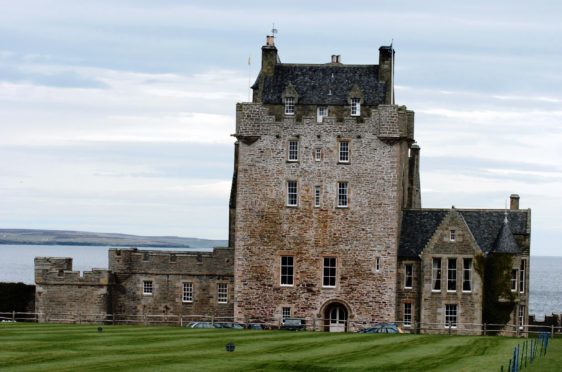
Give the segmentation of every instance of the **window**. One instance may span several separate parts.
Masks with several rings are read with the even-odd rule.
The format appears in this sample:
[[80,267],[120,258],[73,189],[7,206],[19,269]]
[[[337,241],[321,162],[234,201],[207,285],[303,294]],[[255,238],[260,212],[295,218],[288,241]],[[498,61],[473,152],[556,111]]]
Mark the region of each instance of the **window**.
[[455,328],[457,327],[457,305],[455,304],[446,304],[445,307],[445,326],[447,329],[450,325],[450,327]]
[[184,282],[183,285],[182,298],[182,302],[193,302],[193,284],[190,282]]
[[470,258],[464,258],[463,261],[463,292],[471,292],[472,288],[472,259]]
[[376,271],[379,272],[381,268],[381,262],[380,257],[376,257],[375,268]]
[[520,293],[524,293],[525,291],[525,276],[526,266],[526,262],[525,260],[521,260],[520,266],[519,279],[519,291]]
[[316,207],[320,207],[321,197],[321,187],[319,186],[315,186],[314,193],[315,191],[314,198],[314,206]]
[[452,242],[456,241],[456,230],[452,229],[450,231],[450,241]]
[[450,258],[448,259],[447,280],[447,290],[448,292],[452,292],[456,291],[456,285],[457,275],[456,268],[457,270],[456,258]]
[[228,287],[227,283],[217,283],[217,295],[218,303],[228,303]]
[[432,263],[432,291],[440,291],[441,289],[441,259],[439,258],[433,258]]
[[315,152],[314,157],[317,162],[321,161],[321,148],[315,148]]
[[349,141],[340,141],[339,144],[339,162],[348,163],[349,161]]
[[317,121],[318,123],[322,123],[324,117],[328,116],[328,107],[324,106],[319,106],[317,109]]
[[285,100],[285,115],[294,115],[295,110],[294,97],[286,97]]
[[411,289],[413,285],[413,265],[411,264],[405,264],[404,268],[405,270],[405,277],[404,288],[409,289]]
[[351,116],[360,116],[361,107],[360,98],[352,98],[351,101]]
[[403,325],[405,327],[411,327],[412,317],[412,304],[410,303],[404,303]]
[[288,319],[286,318],[291,318],[291,308],[289,307],[283,307],[282,310],[282,316],[283,320]]
[[516,292],[517,290],[517,274],[518,270],[516,269],[512,269],[511,278],[511,290],[512,292]]
[[294,269],[294,260],[293,256],[281,256],[281,286],[293,286],[294,279],[293,275]]
[[298,199],[297,198],[297,181],[288,181],[287,184],[287,206],[297,206]]
[[323,257],[323,287],[336,287],[336,257]]
[[348,207],[348,183],[346,182],[338,182],[338,195],[337,206],[340,207]]
[[143,294],[146,295],[152,295],[153,293],[153,282],[151,281],[143,281]]
[[519,314],[518,321],[520,330],[521,329],[523,329],[525,325],[525,307],[524,305],[520,305],[519,308]]
[[298,161],[298,141],[296,140],[289,140],[288,145],[288,161]]

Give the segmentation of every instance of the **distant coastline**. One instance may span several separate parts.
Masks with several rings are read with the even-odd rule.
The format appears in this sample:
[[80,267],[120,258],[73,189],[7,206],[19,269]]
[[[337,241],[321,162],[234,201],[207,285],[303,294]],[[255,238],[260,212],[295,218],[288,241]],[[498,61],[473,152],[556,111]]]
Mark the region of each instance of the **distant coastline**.
[[125,234],[111,233],[103,233],[76,231],[25,229],[0,229],[0,245],[40,245],[51,246],[55,245],[66,246],[103,246],[126,247],[181,248],[211,248],[219,246],[228,246],[227,240],[219,240],[203,239],[188,237],[164,236],[141,236]]

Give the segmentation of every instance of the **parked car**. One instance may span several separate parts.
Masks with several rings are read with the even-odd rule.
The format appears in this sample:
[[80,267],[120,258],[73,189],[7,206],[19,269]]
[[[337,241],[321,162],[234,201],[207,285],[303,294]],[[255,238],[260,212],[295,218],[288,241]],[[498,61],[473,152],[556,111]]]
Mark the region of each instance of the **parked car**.
[[194,322],[190,323],[186,326],[187,328],[206,329],[217,328],[213,323],[209,322]]
[[287,330],[298,331],[305,330],[305,321],[302,319],[291,318],[287,318],[282,321],[282,324],[280,328],[282,330]]
[[375,326],[365,328],[358,331],[356,332],[359,333],[403,333],[403,330],[395,324],[393,323],[378,323],[374,325]]
[[266,328],[264,324],[262,323],[248,323],[246,327],[247,329],[254,330],[265,330]]
[[218,322],[213,324],[216,326],[214,327],[219,328],[238,329],[244,329],[244,325],[239,323],[227,322]]

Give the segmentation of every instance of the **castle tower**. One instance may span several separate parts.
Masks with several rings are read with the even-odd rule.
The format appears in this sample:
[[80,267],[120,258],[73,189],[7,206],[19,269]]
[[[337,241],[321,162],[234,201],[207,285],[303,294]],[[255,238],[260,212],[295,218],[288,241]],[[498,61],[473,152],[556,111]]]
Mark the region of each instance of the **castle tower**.
[[353,320],[392,321],[395,315],[397,252],[402,209],[421,207],[419,188],[419,148],[414,143],[414,113],[403,106],[394,105],[393,80],[394,50],[390,47],[380,47],[379,65],[344,65],[340,56],[335,54],[326,64],[282,64],[273,37],[269,36],[262,50],[262,67],[253,88],[253,103],[238,103],[236,110],[236,126],[235,165],[230,204],[230,243],[235,249],[235,318],[240,321],[258,320],[277,321],[285,317],[305,318],[308,325],[327,330],[345,330]]

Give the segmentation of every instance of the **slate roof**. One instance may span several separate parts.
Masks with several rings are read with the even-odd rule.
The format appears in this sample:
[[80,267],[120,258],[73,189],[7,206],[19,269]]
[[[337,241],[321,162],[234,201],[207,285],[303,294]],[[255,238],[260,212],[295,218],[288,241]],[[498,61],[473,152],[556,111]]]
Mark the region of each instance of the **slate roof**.
[[504,222],[501,227],[495,242],[492,248],[492,251],[498,253],[519,253],[519,248],[511,231],[510,224],[509,222]]
[[[509,253],[519,252],[519,248],[512,235],[527,234],[527,228],[528,210],[508,210],[509,232],[501,230],[504,225],[505,210],[469,210],[457,209],[466,222],[480,248],[487,254],[495,249],[504,250]],[[421,209],[419,210],[404,210],[402,216],[402,226],[398,253],[399,257],[412,258],[418,257],[444,218],[450,211],[450,209]]]
[[[298,93],[297,104],[324,105],[348,105],[348,96],[355,84],[361,89],[363,96],[363,104],[375,106],[384,103],[385,93],[385,84],[378,81],[378,65],[313,64],[283,64],[279,63],[275,67],[273,76],[265,76],[262,97],[262,104],[282,104],[282,94],[290,82]],[[258,88],[255,83],[253,89]]]

